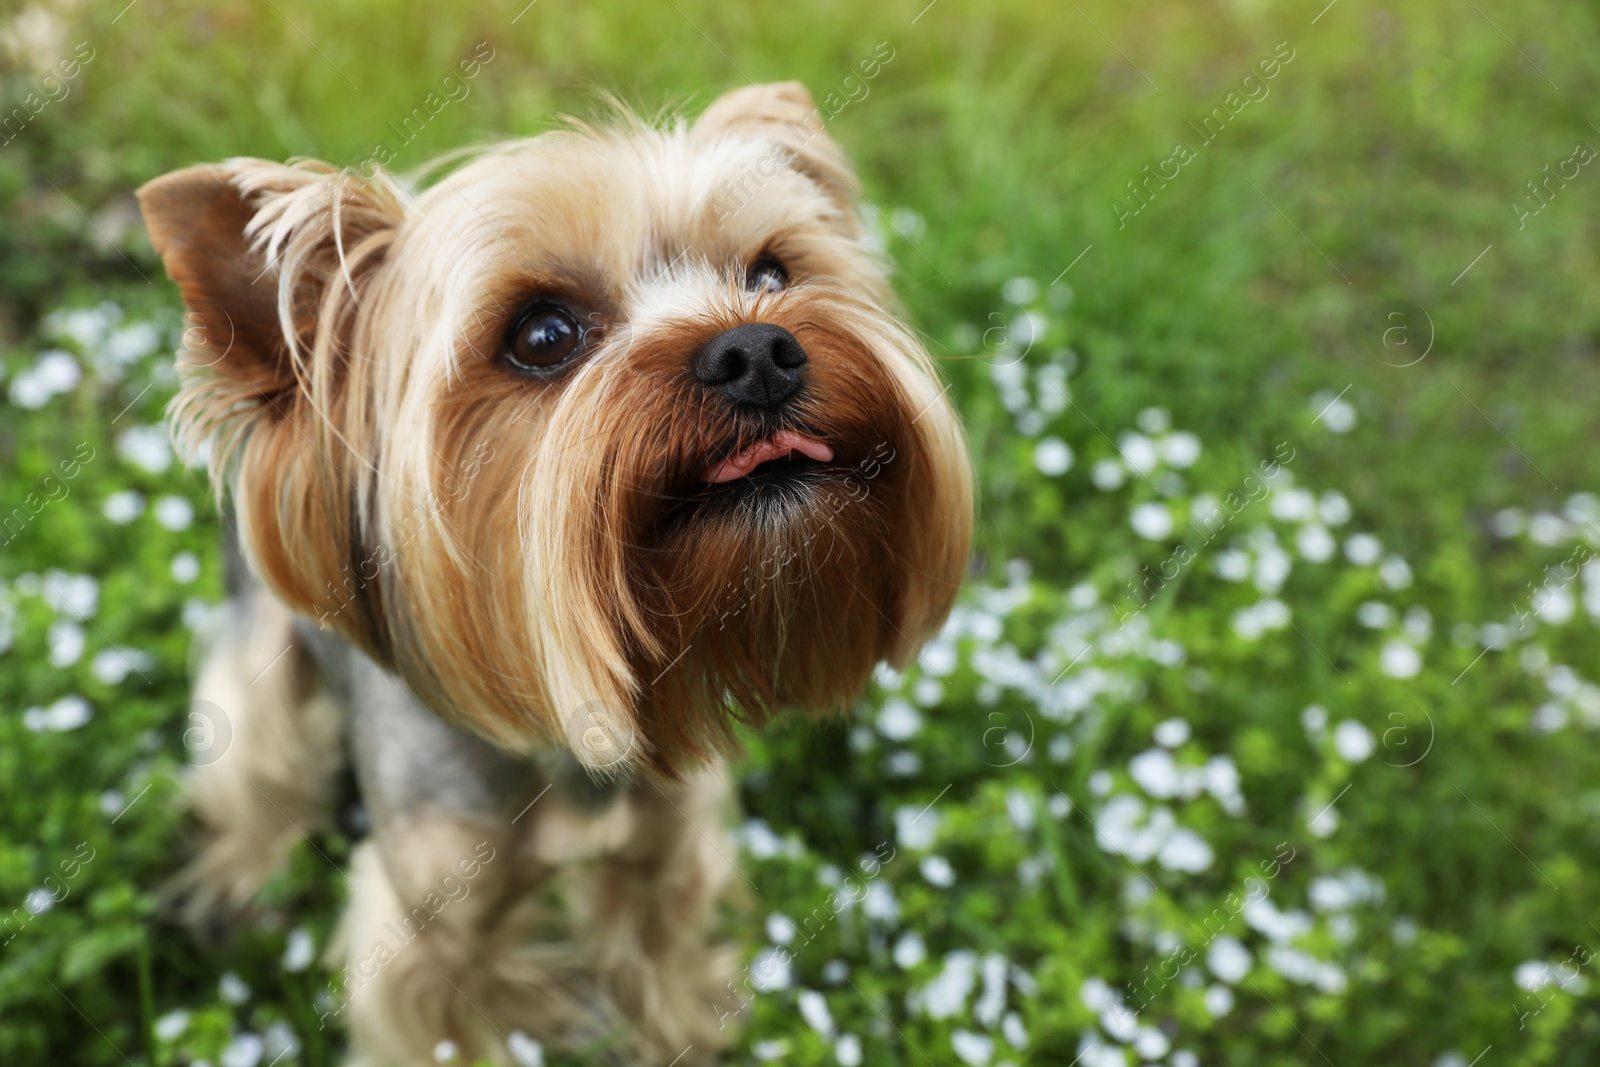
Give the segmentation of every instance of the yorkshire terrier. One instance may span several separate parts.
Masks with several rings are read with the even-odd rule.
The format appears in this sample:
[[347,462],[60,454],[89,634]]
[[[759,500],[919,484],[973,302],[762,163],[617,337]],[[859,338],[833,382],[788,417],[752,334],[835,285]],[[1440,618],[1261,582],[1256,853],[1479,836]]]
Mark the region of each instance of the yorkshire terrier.
[[726,759],[737,754],[736,724],[847,708],[882,661],[903,666],[951,609],[972,534],[972,478],[963,432],[928,353],[898,316],[884,265],[860,222],[854,173],[802,86],[790,83],[744,87],[722,96],[694,122],[580,124],[484,150],[420,191],[384,172],[241,159],[169,173],[139,191],[149,234],[190,313],[171,416],[178,445],[204,461],[229,510],[230,605],[199,670],[195,698],[219,708],[233,735],[225,752],[195,768],[189,795],[207,840],[186,878],[194,914],[234,912],[252,900],[298,839],[324,829],[347,760],[372,830],[353,852],[348,909],[335,947],[345,974],[335,1011],[347,1021],[358,1063],[427,1064],[445,1041],[467,1062],[513,1063],[519,1032],[561,1048],[608,1044],[624,1063],[706,1062],[722,1044],[732,953],[713,938],[714,905],[733,869]]

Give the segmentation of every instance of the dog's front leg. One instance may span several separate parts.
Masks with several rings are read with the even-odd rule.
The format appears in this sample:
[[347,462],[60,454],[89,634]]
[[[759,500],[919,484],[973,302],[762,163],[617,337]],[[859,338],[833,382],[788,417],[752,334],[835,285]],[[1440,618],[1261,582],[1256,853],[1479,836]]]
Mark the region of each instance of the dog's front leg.
[[630,836],[602,859],[591,904],[595,954],[614,999],[636,1028],[652,1062],[714,1063],[716,1052],[734,1036],[725,1009],[734,962],[732,949],[712,941],[715,904],[733,873],[734,846],[726,829],[730,792],[726,766],[719,761],[676,783],[637,782],[625,797],[633,817]]
[[439,1042],[451,1042],[464,1062],[515,1063],[515,1045],[529,1038],[569,1046],[615,1028],[593,996],[587,961],[573,947],[561,914],[536,892],[556,867],[531,847],[539,817],[556,798],[543,792],[551,783],[534,763],[512,757],[436,718],[393,677],[354,653],[348,681],[353,756],[374,835],[358,849],[351,877],[352,896],[343,931],[344,992],[334,1006],[346,1016],[358,1063],[382,1066],[433,1063]]

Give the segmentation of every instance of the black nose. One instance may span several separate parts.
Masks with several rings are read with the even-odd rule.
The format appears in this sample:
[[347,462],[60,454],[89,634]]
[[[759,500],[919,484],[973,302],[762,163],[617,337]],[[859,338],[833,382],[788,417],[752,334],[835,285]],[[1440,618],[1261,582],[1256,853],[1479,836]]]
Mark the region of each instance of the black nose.
[[778,408],[798,392],[803,382],[807,357],[802,347],[789,331],[771,323],[748,323],[726,330],[710,340],[695,355],[692,364],[695,376],[702,384],[717,388],[736,403],[771,411]]

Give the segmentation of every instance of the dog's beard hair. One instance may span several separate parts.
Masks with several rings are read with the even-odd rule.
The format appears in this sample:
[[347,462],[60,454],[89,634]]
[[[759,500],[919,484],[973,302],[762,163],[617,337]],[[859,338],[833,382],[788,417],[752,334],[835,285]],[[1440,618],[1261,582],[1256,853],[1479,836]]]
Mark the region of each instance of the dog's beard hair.
[[[622,136],[561,134],[495,153],[424,194],[415,206],[433,225],[407,228],[393,186],[372,202],[343,176],[302,170],[257,215],[251,231],[280,268],[279,318],[293,343],[266,390],[223,366],[187,373],[174,418],[188,441],[219,433],[214,473],[231,471],[245,544],[268,583],[296,610],[322,622],[400,673],[430,707],[510,747],[560,743],[600,770],[645,763],[671,775],[733,747],[736,717],[758,722],[780,709],[838,709],[860,691],[879,659],[903,662],[950,609],[970,538],[971,485],[963,435],[924,350],[895,317],[881,270],[824,190],[796,173],[781,173],[720,232],[706,192],[733,165],[766,151],[759,142],[690,149],[683,131],[633,130]],[[555,383],[520,382],[495,363],[507,319],[550,266],[575,260],[600,265],[590,287],[623,315],[584,362]],[[687,357],[718,332],[752,320],[785,326],[808,352],[808,388],[780,421],[737,416],[687,374]],[[705,486],[707,465],[780,426],[799,428],[834,447],[835,463],[777,483]],[[730,247],[746,258],[777,235],[805,269],[791,289],[778,293],[748,293],[707,248]],[[665,212],[688,256],[638,250],[675,247],[656,231]],[[648,201],[680,189],[697,208]],[[548,257],[531,264],[520,243]]]
[[[549,594],[544,607],[553,658],[573,673],[566,706],[575,708],[589,692],[636,711],[644,750],[661,770],[701,760],[732,745],[732,711],[758,723],[782,708],[837,708],[859,691],[877,660],[907,656],[947,607],[954,588],[945,583],[933,606],[919,602],[919,589],[951,571],[954,540],[931,529],[956,501],[939,499],[944,482],[928,465],[946,442],[926,439],[938,421],[917,419],[918,410],[938,395],[910,358],[917,346],[880,311],[841,293],[800,288],[768,303],[759,318],[789,328],[812,355],[813,379],[792,419],[835,447],[836,465],[783,482],[708,493],[698,482],[708,456],[730,439],[736,448],[751,431],[714,406],[701,406],[666,374],[595,375],[596,396],[576,386],[556,409],[531,482],[528,536],[536,560],[526,574]],[[690,349],[747,314],[685,325],[656,340],[667,351]],[[562,456],[583,451],[602,493],[576,491],[548,449]]]
[[[500,443],[465,494],[432,491],[438,519],[418,528],[399,552],[385,594],[393,660],[430,702],[513,745],[536,739],[573,746],[599,767],[642,759],[669,774],[733,748],[736,717],[759,723],[781,708],[837,709],[859,691],[878,659],[904,659],[949,606],[967,535],[959,523],[941,529],[941,518],[960,512],[961,475],[935,466],[959,441],[910,335],[874,306],[819,284],[771,298],[729,291],[721,307],[638,335],[615,338],[567,383],[551,405],[483,425],[455,414],[478,406],[460,389],[441,393],[431,432],[395,442],[389,459],[404,469],[428,452],[458,465],[489,432]],[[771,430],[705,401],[684,380],[680,357],[726,327],[755,318],[762,320],[788,327],[807,348],[814,373],[805,398],[786,419],[834,445],[836,463],[783,482],[708,490],[701,479],[710,459]],[[385,515],[414,513],[429,490],[385,493]]]

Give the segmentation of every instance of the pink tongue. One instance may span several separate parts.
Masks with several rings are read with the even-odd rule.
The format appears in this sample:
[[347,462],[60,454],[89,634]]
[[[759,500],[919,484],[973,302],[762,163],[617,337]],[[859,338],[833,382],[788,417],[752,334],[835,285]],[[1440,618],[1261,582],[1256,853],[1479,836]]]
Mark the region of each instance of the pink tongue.
[[780,431],[773,438],[757,442],[708,469],[704,477],[710,484],[721,484],[744,477],[762,463],[783,457],[796,451],[818,462],[825,463],[832,461],[834,454],[832,449],[823,442],[789,431]]

